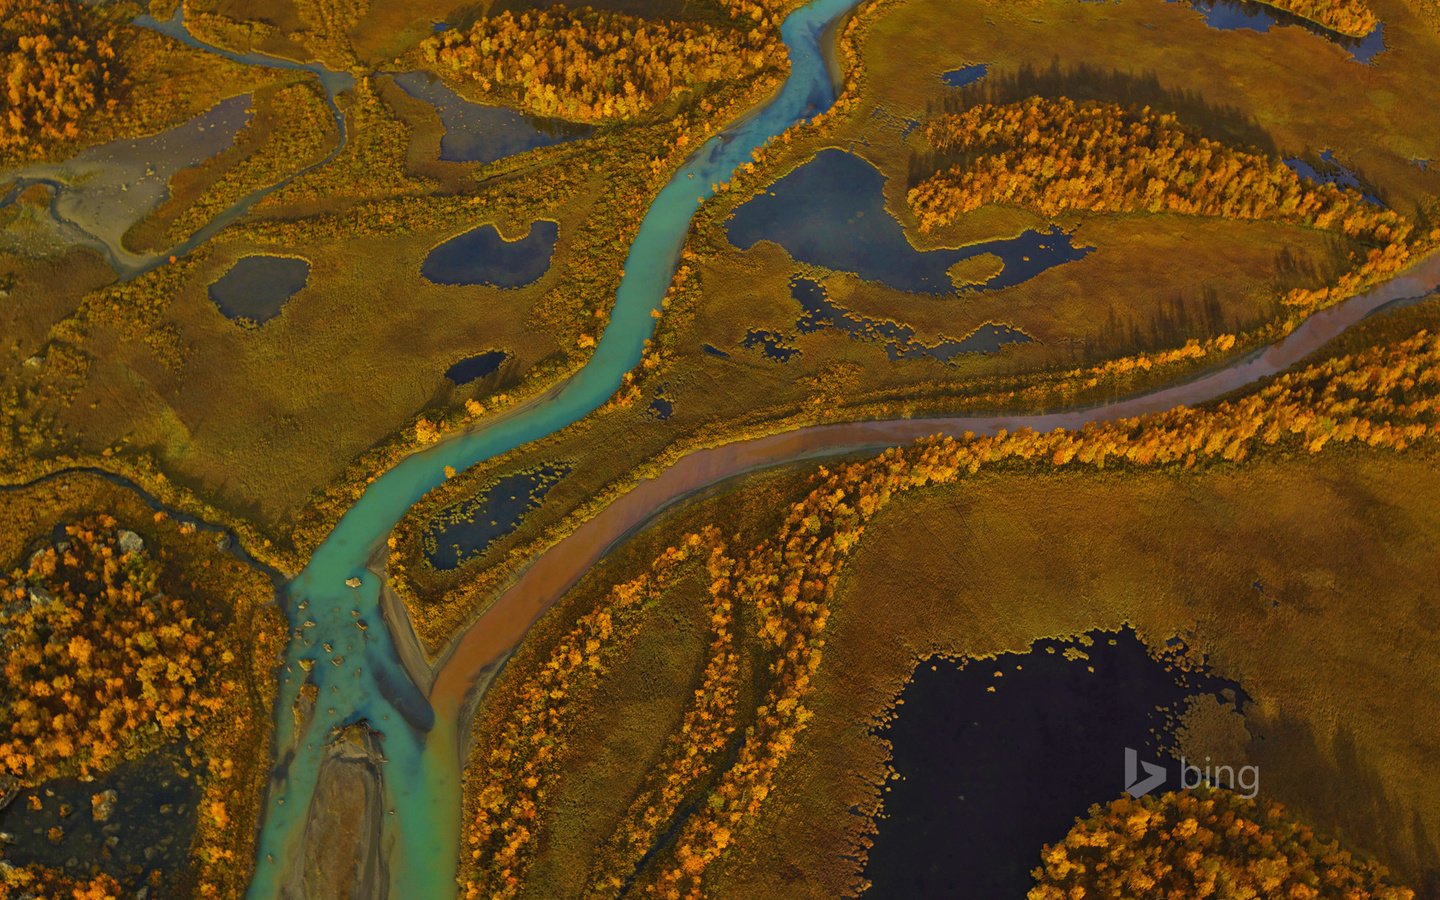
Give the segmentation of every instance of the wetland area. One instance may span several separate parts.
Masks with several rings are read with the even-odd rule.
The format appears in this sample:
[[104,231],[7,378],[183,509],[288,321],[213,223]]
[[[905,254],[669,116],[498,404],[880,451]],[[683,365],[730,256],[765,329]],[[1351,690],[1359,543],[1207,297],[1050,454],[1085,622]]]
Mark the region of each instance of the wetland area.
[[[92,4],[69,0],[0,0],[0,48],[12,73],[11,114],[0,118],[0,322],[9,361],[0,386],[0,465],[13,527],[0,537],[0,893],[9,896],[835,896],[1118,896],[1143,883],[1170,891],[1429,899],[1440,889],[1435,642],[1436,442],[1440,427],[1440,191],[1440,118],[1422,101],[1440,57],[1430,0],[1046,1],[1023,10],[941,0],[453,5],[428,1]],[[1265,776],[1252,793],[1185,783],[1179,759],[1230,759]]]

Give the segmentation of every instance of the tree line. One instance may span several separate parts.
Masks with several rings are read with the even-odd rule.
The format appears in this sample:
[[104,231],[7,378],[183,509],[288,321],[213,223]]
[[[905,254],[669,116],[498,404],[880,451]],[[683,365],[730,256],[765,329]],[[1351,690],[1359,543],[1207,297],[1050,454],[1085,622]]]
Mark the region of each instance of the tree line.
[[558,6],[516,14],[509,11],[479,19],[466,31],[449,31],[426,40],[419,50],[424,61],[442,75],[461,77],[477,85],[482,93],[535,114],[592,122],[633,120],[678,93],[708,83],[744,78],[784,63],[785,55],[774,30],[752,23],[749,28],[649,20],[616,12]]
[[1261,4],[1278,9],[1314,23],[1329,31],[1352,38],[1363,38],[1372,32],[1379,23],[1377,16],[1363,0],[1255,0]]
[[1358,193],[1329,184],[1310,184],[1277,160],[1200,136],[1169,114],[1105,102],[1033,97],[1006,105],[984,104],[932,119],[925,132],[932,146],[960,160],[911,189],[907,198],[924,232],[953,223],[960,215],[991,203],[1025,206],[1048,216],[1070,211],[1169,213],[1250,220],[1267,219],[1339,232],[1347,237],[1376,247],[1407,240],[1412,224],[1394,211],[1366,203]]
[[1356,854],[1317,836],[1312,829],[1290,818],[1282,805],[1204,786],[1192,791],[1175,791],[1134,799],[1127,795],[1103,806],[1097,804],[1061,840],[1043,849],[1041,865],[1031,872],[1037,883],[1028,893],[1029,900],[1065,900],[1076,897],[1281,897],[1308,900],[1330,897],[1413,900],[1414,891],[1391,882],[1385,868],[1367,856]]

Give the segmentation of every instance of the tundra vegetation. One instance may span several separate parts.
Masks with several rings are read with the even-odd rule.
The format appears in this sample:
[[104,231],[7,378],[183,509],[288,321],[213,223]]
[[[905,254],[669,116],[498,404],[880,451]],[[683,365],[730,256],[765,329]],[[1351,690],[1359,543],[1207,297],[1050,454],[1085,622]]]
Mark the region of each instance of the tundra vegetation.
[[[204,42],[320,64],[355,81],[332,97],[312,71],[242,65],[131,23],[141,10],[168,19],[181,3],[0,0],[5,106],[0,116],[0,195],[20,168],[181,126],[228,97],[246,95],[249,109],[232,148],[178,172],[121,243],[160,264],[122,281],[92,249],[55,246],[45,223],[53,188],[35,185],[0,211],[0,464],[17,511],[0,543],[0,633],[8,681],[0,703],[0,774],[22,795],[183,744],[205,791],[187,871],[156,876],[205,895],[235,896],[245,879],[267,754],[275,659],[284,634],[268,579],[217,548],[214,535],[152,512],[129,491],[72,471],[89,466],[127,477],[169,506],[230,527],[253,556],[292,574],[364,488],[399,459],[459,431],[484,427],[581,370],[606,326],[629,246],[651,197],[702,143],[774,92],[789,64],[777,28],[795,2],[738,0],[656,6],[481,5],[432,32],[456,7],[437,0],[186,0],[185,23]],[[837,28],[840,101],[757,152],[698,212],[644,359],[606,406],[574,427],[452,477],[414,508],[391,537],[389,572],[425,649],[438,652],[531,559],[640,479],[697,447],[826,421],[967,411],[1032,411],[1098,403],[1231,361],[1436,250],[1439,107],[1404,101],[1428,93],[1440,61],[1440,9],[1433,0],[1274,0],[1270,5],[1319,27],[1217,32],[1184,4],[871,0]],[[1074,431],[929,441],[872,458],[764,475],[675,513],[616,552],[540,623],[482,704],[467,768],[460,886],[472,896],[505,896],[535,885],[583,885],[589,894],[784,893],[795,870],[831,893],[859,888],[867,820],[881,808],[885,747],[870,731],[923,651],[979,657],[1050,635],[1133,621],[1153,644],[1190,625],[1192,602],[1211,619],[1255,612],[1217,586],[1181,596],[1125,554],[1121,537],[1225,547],[1225,516],[1253,515],[1265,566],[1302,565],[1284,589],[1315,621],[1283,609],[1273,656],[1242,634],[1197,641],[1289,718],[1255,726],[1313,765],[1330,764],[1348,731],[1384,771],[1400,829],[1326,801],[1298,763],[1272,765],[1289,808],[1418,885],[1434,865],[1440,799],[1415,776],[1436,762],[1379,726],[1415,718],[1382,675],[1422,697],[1430,656],[1399,672],[1378,648],[1434,611],[1404,594],[1408,565],[1387,574],[1347,555],[1336,583],[1366,583],[1385,604],[1337,604],[1306,580],[1339,550],[1304,526],[1343,516],[1353,543],[1428,562],[1434,553],[1353,511],[1365,502],[1402,514],[1415,536],[1438,533],[1419,501],[1432,497],[1440,322],[1429,305],[1401,313],[1240,397]],[[725,230],[736,209],[829,147],[850,148],[884,175],[883,208],[918,252],[1058,227],[1094,253],[998,291],[959,291],[997,272],[992,256],[954,269],[955,295],[922,296],[798,261],[771,241],[739,251]],[[470,100],[596,125],[592,136],[479,164],[439,159],[440,117],[383,73],[429,70]],[[505,475],[582,460],[511,533],[448,573],[423,559],[429,527]],[[541,218],[558,224],[551,270],[523,289],[432,285],[419,272],[433,247],[485,223],[513,239]],[[879,343],[801,326],[789,285],[798,274],[820,283],[837,305],[930,342],[1004,325],[1034,338],[991,354],[895,361]],[[1030,525],[1156,587],[1148,601],[1072,559],[1014,593],[1012,621],[962,586],[990,549],[1021,570]],[[206,292],[241,257],[299,255],[311,265],[309,283],[263,326],[225,319]],[[134,888],[103,870],[4,866],[8,889],[99,896]],[[1333,861],[1335,851],[1263,810],[1199,810],[1282,829],[1297,879]],[[1354,185],[1311,183],[1286,162],[1328,152],[1358,173]],[[455,361],[499,347],[507,363],[466,386],[443,377]],[[1205,500],[1160,524],[1090,511]],[[1383,20],[1387,50],[1361,66],[1334,39],[1367,35]],[[744,348],[754,328],[782,335],[796,353],[780,364]],[[271,191],[192,252],[169,252],[259,191]],[[1379,891],[1379,871],[1357,854],[1333,878]],[[1233,573],[1198,559],[1180,584],[1231,586]],[[1373,677],[1320,677],[1329,660],[1358,658]],[[959,90],[940,73],[983,60],[988,74]],[[888,560],[909,560],[927,576],[908,597]],[[1077,568],[1107,585],[1071,602]],[[983,519],[1000,538],[971,547]],[[1234,499],[1248,491],[1270,498],[1265,510]],[[637,670],[674,689],[657,698]],[[955,609],[985,624],[968,637]]]

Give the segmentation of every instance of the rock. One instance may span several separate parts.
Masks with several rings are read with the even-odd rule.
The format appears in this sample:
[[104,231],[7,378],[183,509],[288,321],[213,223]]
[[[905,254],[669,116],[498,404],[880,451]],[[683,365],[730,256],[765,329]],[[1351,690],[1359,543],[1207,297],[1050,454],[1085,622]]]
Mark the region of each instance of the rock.
[[44,360],[43,358],[37,355],[33,355],[27,358],[24,362],[25,367],[34,369],[39,367],[43,364]]
[[53,595],[43,587],[29,587],[29,600],[32,605],[36,604],[45,603],[53,600]]
[[228,552],[232,545],[230,535],[222,533],[216,540],[216,549],[221,552]]
[[361,578],[352,576],[345,581],[346,585],[351,588],[359,588],[362,583]]
[[120,549],[125,553],[138,553],[142,551],[145,545],[143,539],[136,533],[132,531],[122,529],[118,533],[118,541]]
[[93,822],[106,822],[113,814],[118,797],[117,791],[110,789],[92,795],[91,800]]

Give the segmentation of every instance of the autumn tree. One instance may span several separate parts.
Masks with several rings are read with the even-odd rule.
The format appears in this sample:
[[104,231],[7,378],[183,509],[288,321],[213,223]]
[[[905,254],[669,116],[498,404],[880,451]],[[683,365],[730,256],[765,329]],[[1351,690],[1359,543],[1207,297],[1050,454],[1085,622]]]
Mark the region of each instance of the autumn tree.
[[705,84],[750,76],[783,63],[785,56],[775,30],[752,23],[728,27],[644,19],[615,12],[556,5],[543,9],[481,17],[466,31],[449,31],[426,40],[420,47],[421,58],[444,78],[460,77],[494,99],[536,114],[590,122],[632,120],[678,93]]
[[130,745],[180,737],[204,722],[223,705],[205,673],[204,659],[216,651],[213,630],[188,610],[186,603],[157,589],[161,566],[109,517],[100,516],[66,528],[64,540],[36,551],[26,565],[0,581],[0,657],[4,678],[0,701],[0,772],[29,786],[60,774],[101,772],[118,761]]
[[1257,0],[1264,4],[1307,20],[1335,33],[1354,38],[1362,38],[1374,30],[1379,21],[1372,9],[1362,0]]
[[0,64],[3,68],[5,103],[0,109],[0,154],[21,151],[48,141],[76,139],[80,135],[79,122],[95,109],[114,109],[121,71],[116,59],[115,30],[103,14],[72,0],[0,0]]
[[955,165],[928,178],[909,192],[909,201],[924,232],[946,225],[961,215],[990,203],[1022,206],[1050,216],[1069,211],[1165,213],[1249,220],[1271,220],[1338,232],[1353,240],[1376,247],[1405,242],[1411,235],[1413,225],[1396,212],[1366,203],[1358,192],[1328,184],[1309,184],[1278,160],[1203,137],[1171,115],[1143,107],[1134,110],[1118,104],[1037,97],[1006,104],[986,103],[932,119],[925,132],[934,148],[959,160]]
[[1128,795],[1103,806],[1097,805],[1060,841],[1043,849],[1040,866],[1032,872],[1038,884],[1028,893],[1029,900],[1068,900],[1079,897],[1226,898],[1370,898],[1374,900],[1412,900],[1415,893],[1390,881],[1384,868],[1371,859],[1342,848],[1336,841],[1323,841],[1310,828],[1291,819],[1281,805],[1204,787],[1132,799]]

